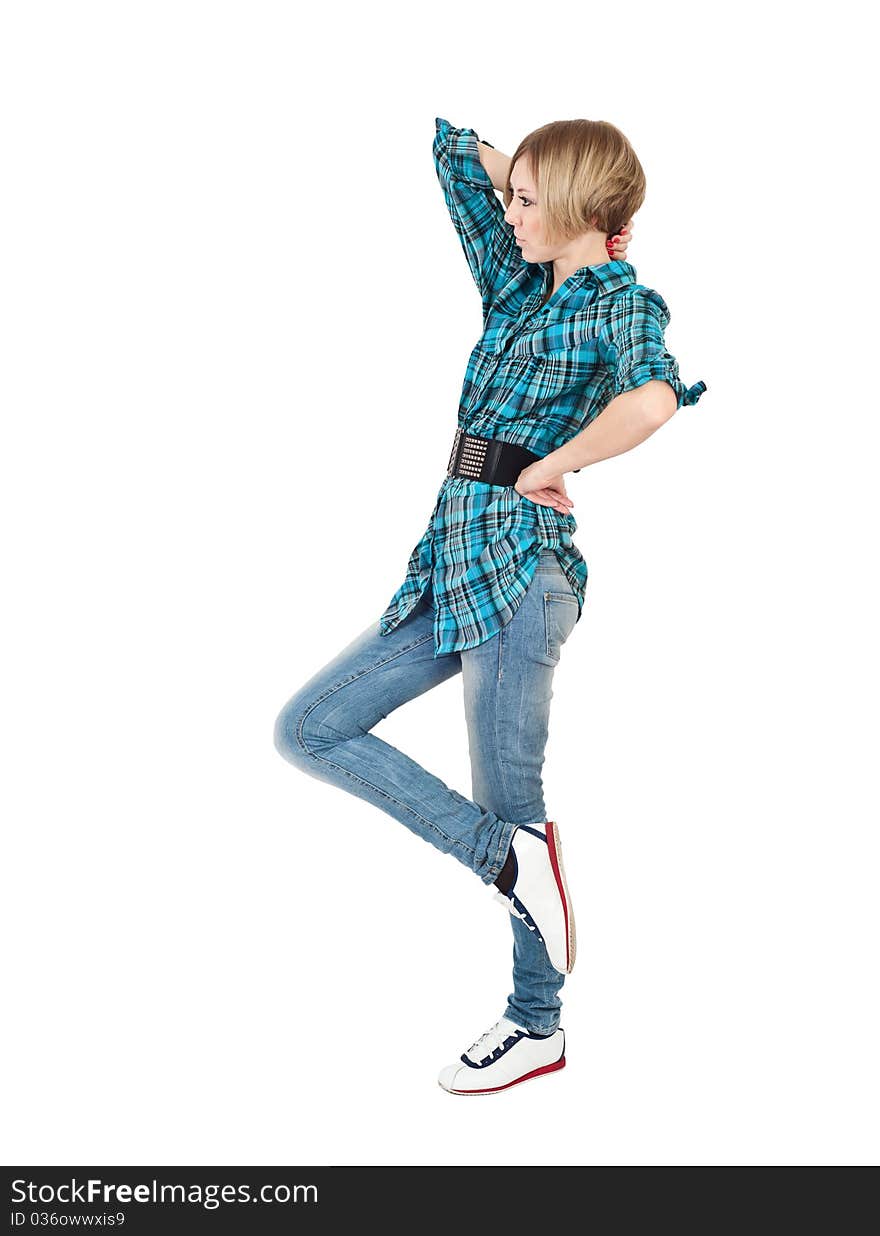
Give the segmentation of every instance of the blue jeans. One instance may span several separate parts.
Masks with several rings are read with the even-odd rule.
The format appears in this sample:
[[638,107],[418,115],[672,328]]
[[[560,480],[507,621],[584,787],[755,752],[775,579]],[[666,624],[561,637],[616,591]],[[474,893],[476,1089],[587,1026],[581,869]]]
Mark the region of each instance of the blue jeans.
[[[280,755],[303,771],[369,801],[445,853],[452,855],[490,885],[503,867],[515,828],[521,824],[544,824],[546,817],[541,774],[548,732],[552,677],[565,641],[576,623],[577,601],[552,549],[542,551],[532,583],[511,620],[493,637],[475,648],[433,657],[433,603],[430,585],[412,613],[391,634],[379,635],[377,619],[301,687],[282,709],[275,723],[274,740]],[[464,797],[406,755],[370,732],[390,712],[461,671],[472,775],[472,799]],[[504,1014],[517,1025],[533,1033],[550,1033],[559,1025],[563,976],[551,966],[545,947],[521,919],[510,916],[513,933],[513,985]]]

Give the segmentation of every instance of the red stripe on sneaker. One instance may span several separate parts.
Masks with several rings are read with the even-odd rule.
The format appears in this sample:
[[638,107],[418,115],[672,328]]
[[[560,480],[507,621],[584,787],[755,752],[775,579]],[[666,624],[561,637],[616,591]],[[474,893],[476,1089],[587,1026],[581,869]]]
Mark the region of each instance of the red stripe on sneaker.
[[565,1067],[566,1061],[564,1054],[559,1060],[551,1064],[532,1071],[501,1086],[490,1088],[470,1090],[452,1090],[451,1093],[463,1095],[496,1093],[530,1079]]
[[570,967],[570,950],[569,911],[565,890],[560,873],[556,847],[556,827],[555,822],[547,821],[546,834],[550,860],[558,890],[563,906],[565,922],[566,948],[566,968]]

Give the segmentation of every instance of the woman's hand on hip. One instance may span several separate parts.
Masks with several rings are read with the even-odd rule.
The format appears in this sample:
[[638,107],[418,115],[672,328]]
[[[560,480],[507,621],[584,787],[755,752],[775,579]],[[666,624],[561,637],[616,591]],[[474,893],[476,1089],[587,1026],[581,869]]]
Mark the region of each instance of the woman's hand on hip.
[[573,502],[568,496],[565,488],[564,473],[547,478],[546,474],[542,476],[540,470],[542,461],[537,461],[524,469],[519,475],[514,487],[518,493],[539,505],[549,506],[563,514],[570,514]]

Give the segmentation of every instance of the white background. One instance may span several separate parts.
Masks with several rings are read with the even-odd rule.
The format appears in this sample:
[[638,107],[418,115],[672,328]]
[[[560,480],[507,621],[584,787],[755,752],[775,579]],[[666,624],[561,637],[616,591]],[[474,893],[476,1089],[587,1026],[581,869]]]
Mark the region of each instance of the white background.
[[[877,1161],[876,445],[876,199],[866,180],[876,141],[867,124],[873,53],[855,6],[738,5],[492,5],[298,7],[290,3],[6,3],[1,20],[4,676],[5,1162],[13,1164],[865,1164]],[[274,718],[291,693],[385,609],[426,522],[446,464],[465,363],[480,330],[480,304],[430,160],[436,115],[510,152],[530,128],[574,115],[613,121],[634,143],[649,184],[628,257],[672,309],[667,341],[687,385],[703,379],[709,390],[641,447],[567,478],[589,576],[586,607],[557,672],[545,784],[549,812],[561,825],[579,930],[579,965],[564,989],[568,1068],[499,1097],[472,1102],[443,1093],[435,1076],[501,1015],[510,986],[511,926],[485,886],[374,807],[295,771],[273,749]],[[466,794],[470,779],[459,676],[389,717],[376,730]]]

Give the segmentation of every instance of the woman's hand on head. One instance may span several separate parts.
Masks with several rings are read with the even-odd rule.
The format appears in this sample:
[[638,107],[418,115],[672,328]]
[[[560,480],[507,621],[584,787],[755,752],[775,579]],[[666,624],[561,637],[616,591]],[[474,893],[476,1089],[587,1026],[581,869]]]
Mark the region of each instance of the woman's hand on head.
[[626,251],[632,235],[632,220],[630,219],[620,230],[620,232],[608,237],[606,241],[606,249],[611,260],[625,260]]

